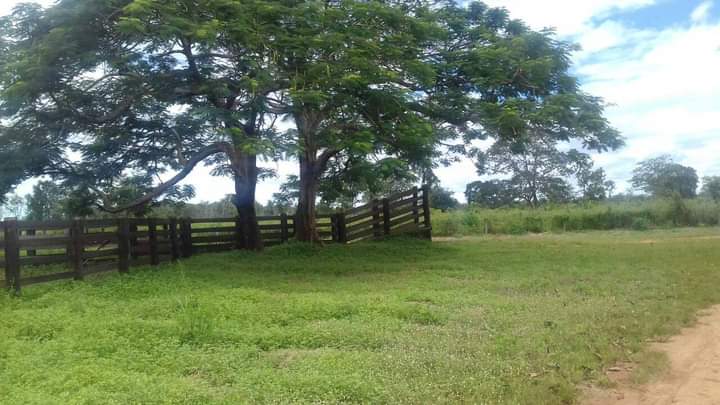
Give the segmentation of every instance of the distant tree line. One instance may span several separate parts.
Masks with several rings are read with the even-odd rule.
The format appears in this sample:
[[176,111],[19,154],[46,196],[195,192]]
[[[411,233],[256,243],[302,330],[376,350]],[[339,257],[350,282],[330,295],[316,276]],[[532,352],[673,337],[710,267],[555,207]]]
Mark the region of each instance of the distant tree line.
[[694,168],[678,164],[667,154],[638,163],[630,181],[634,189],[643,195],[623,194],[613,196],[616,184],[608,179],[602,168],[595,168],[591,156],[573,149],[561,151],[555,141],[539,138],[527,146],[516,149],[511,145],[501,142],[496,143],[486,151],[476,151],[478,174],[504,175],[508,178],[472,182],[467,185],[465,194],[469,205],[493,208],[524,205],[534,208],[547,203],[557,204],[578,201],[600,201],[609,199],[652,198],[692,199],[699,195],[720,202],[720,176],[707,176],[702,179],[702,187],[698,195],[699,178]]
[[[515,152],[506,145],[496,144],[485,152],[476,151],[478,174],[509,175],[509,178],[473,182],[467,185],[465,194],[469,205],[493,208],[520,206],[537,207],[543,204],[559,204],[571,202],[660,198],[681,199],[706,198],[720,203],[720,176],[705,176],[698,194],[699,176],[694,168],[678,164],[667,154],[638,163],[631,179],[632,188],[644,194],[625,193],[613,195],[615,184],[607,178],[603,168],[595,168],[589,155],[575,150],[559,151],[555,144],[536,140],[531,147]],[[0,209],[1,216],[37,220],[49,220],[79,217],[106,217],[114,215],[91,207],[75,189],[53,181],[45,180],[35,184],[31,193],[25,196],[10,195]],[[195,195],[192,186],[177,187],[166,194],[162,200],[155,201],[135,214],[139,216],[149,215],[203,218],[235,216],[236,210],[232,193],[217,201],[188,203]],[[365,183],[358,182],[331,184],[321,189],[317,209],[323,213],[354,206],[388,194],[411,189],[415,184],[412,177]],[[297,206],[297,176],[291,176],[265,205],[255,202],[255,210],[261,215],[293,214]],[[123,180],[120,187],[116,188],[109,203],[118,204],[138,198],[152,188],[152,179],[141,176],[130,176]],[[438,178],[430,173],[425,178],[431,186],[431,206],[444,211],[459,208],[461,204],[449,189],[442,187]]]

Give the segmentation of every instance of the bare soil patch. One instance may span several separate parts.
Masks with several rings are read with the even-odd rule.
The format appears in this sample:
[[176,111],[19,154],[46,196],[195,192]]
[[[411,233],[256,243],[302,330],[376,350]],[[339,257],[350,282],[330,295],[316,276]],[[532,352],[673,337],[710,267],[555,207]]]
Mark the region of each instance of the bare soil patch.
[[658,379],[647,384],[635,386],[630,382],[632,365],[622,364],[607,370],[608,377],[617,385],[614,389],[603,390],[595,388],[589,389],[586,393],[584,404],[593,405],[617,404],[624,405],[663,405],[667,404],[690,405],[713,405],[720,404],[720,304],[702,312],[696,325],[686,329],[666,342],[653,344],[652,349],[667,354],[671,367]]

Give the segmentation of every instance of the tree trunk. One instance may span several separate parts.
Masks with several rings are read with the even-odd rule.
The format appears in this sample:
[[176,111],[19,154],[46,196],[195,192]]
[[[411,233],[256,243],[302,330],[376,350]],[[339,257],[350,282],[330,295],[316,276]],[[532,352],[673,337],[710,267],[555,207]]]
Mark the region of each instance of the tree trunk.
[[257,159],[255,155],[246,155],[240,152],[236,152],[236,156],[232,160],[234,172],[235,192],[235,198],[232,200],[236,207],[238,215],[238,248],[253,250],[263,250],[263,245],[255,209],[255,196],[257,180]]
[[298,241],[315,243],[321,241],[317,231],[316,216],[316,201],[319,185],[319,174],[317,171],[317,163],[315,157],[315,151],[306,151],[300,156],[300,182],[298,204],[295,220],[295,226],[296,238]]

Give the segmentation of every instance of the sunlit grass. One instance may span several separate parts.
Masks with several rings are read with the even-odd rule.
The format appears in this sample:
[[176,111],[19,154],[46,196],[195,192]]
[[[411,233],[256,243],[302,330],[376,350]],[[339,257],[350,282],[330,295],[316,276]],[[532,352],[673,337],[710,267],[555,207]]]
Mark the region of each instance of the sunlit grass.
[[557,404],[574,402],[580,382],[599,379],[603,366],[642,357],[646,338],[675,332],[701,308],[720,301],[720,241],[716,227],[693,230],[634,232],[605,232],[509,237],[486,237],[447,242],[404,240],[318,248],[292,244],[267,249],[264,253],[235,252],[197,256],[174,265],[133,269],[127,277],[115,274],[77,282],[70,281],[27,287],[20,298],[0,297],[0,389],[3,403],[233,403],[258,402],[505,403]]

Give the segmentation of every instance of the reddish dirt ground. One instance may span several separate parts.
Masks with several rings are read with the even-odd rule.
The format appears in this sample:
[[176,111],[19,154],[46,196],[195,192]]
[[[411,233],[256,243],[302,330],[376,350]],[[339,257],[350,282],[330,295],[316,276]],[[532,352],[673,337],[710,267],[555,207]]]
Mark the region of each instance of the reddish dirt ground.
[[695,326],[685,329],[678,335],[666,342],[653,344],[652,349],[666,353],[670,362],[670,368],[657,379],[645,385],[635,386],[629,383],[628,367],[622,365],[607,372],[610,379],[617,384],[616,388],[607,390],[593,389],[588,390],[583,405],[605,405],[609,404],[630,405],[720,405],[720,304],[701,313]]

